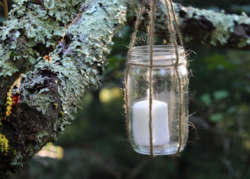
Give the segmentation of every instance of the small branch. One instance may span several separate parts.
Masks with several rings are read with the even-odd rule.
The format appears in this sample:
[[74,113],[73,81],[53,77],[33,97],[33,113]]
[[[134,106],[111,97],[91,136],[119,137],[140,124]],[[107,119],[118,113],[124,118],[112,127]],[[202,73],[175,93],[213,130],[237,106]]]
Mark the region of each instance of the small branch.
[[7,21],[9,16],[8,13],[8,4],[7,0],[4,0],[4,4],[3,7],[4,5],[5,17]]

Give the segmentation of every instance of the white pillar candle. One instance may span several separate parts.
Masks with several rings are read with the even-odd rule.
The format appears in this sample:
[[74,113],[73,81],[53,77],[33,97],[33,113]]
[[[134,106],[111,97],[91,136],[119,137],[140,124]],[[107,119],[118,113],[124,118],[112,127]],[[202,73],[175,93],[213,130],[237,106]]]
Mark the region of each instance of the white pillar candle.
[[[149,121],[149,100],[146,100],[135,103],[133,106],[133,116],[132,129],[135,143],[140,146],[150,146],[150,142]],[[169,140],[168,117],[168,107],[167,103],[155,100],[153,100],[152,103],[152,129],[153,145],[155,146],[168,144]]]

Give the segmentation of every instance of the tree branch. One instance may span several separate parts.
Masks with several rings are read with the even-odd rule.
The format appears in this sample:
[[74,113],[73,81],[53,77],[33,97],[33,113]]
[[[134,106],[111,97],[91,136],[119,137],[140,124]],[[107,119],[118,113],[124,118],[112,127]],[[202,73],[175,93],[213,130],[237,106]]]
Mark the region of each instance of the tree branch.
[[[218,47],[235,49],[244,50],[250,50],[250,18],[246,14],[240,15],[220,13],[209,10],[199,9],[191,7],[184,7],[179,4],[175,4],[174,7],[179,20],[179,24],[186,43],[211,46],[212,47]],[[159,2],[157,6],[157,20],[156,25],[157,30],[156,34],[168,40],[167,26],[166,13],[165,5]],[[130,3],[130,7],[128,9],[128,22],[132,27],[136,17],[134,7],[138,7],[138,2],[136,1]],[[144,23],[147,24],[148,18],[146,12],[144,18]],[[140,30],[146,31],[147,29],[145,27]],[[148,4],[145,8],[149,9]]]
[[51,62],[41,59],[33,71],[26,74],[21,80],[21,87],[17,90],[12,91],[20,96],[19,104],[14,105],[9,118],[2,120],[2,125],[0,129],[9,142],[9,149],[4,155],[0,155],[0,176],[4,178],[8,176],[20,167],[44,146],[47,142],[56,140],[59,134],[64,130],[64,126],[70,123],[70,119],[74,118],[71,114],[77,110],[77,106],[88,88],[97,88],[100,83],[100,76],[104,67],[105,55],[109,52],[109,48],[112,43],[112,39],[114,32],[125,20],[126,13],[123,0],[118,0],[113,2],[88,0],[81,9],[84,12],[78,16],[68,28],[63,40],[50,55]]
[[46,55],[54,49],[61,38],[65,30],[65,26],[76,16],[76,12],[79,8],[81,0],[63,0],[59,3],[52,1],[35,0],[32,2],[28,0],[21,1],[15,1],[13,8],[10,12],[9,20],[5,22],[4,26],[0,28],[0,85],[0,106],[1,108],[10,88],[20,75],[20,74],[30,70],[36,62],[37,58]]

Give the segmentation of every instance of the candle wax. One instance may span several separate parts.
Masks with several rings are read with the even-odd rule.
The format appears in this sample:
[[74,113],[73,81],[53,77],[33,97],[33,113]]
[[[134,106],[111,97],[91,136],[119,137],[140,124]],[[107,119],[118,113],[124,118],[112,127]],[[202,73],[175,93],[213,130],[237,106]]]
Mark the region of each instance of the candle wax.
[[[132,129],[135,143],[140,146],[150,146],[150,142],[149,123],[149,100],[146,100],[135,103],[133,106],[133,116]],[[167,144],[169,142],[169,138],[168,117],[168,104],[164,102],[153,100],[152,103],[152,130],[153,144],[154,146],[163,145]]]

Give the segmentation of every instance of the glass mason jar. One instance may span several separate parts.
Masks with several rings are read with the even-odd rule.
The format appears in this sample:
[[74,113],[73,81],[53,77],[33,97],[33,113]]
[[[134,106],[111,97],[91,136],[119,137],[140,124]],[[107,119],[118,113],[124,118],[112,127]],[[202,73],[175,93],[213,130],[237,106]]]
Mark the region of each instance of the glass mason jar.
[[[150,67],[150,53],[149,46],[142,46],[134,47],[129,58],[126,74],[126,93],[125,98],[126,102],[127,122],[128,133],[131,144],[135,151],[142,154],[165,155],[169,155],[176,154],[184,149],[187,141],[188,135],[188,71],[186,67],[187,62],[184,54],[185,52],[182,47],[178,47],[179,58],[179,62],[176,68],[176,56],[174,47],[170,45],[154,45],[153,50],[153,65]],[[151,69],[152,87],[152,113],[149,112],[149,85],[150,71]],[[152,123],[149,125],[150,115],[152,115]]]

